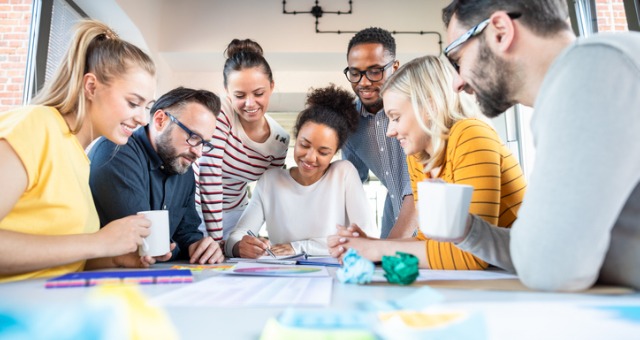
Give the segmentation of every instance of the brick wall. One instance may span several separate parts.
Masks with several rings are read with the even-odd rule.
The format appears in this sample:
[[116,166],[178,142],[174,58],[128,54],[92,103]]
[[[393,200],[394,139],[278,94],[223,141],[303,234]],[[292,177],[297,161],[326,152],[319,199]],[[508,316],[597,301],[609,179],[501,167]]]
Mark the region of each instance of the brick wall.
[[598,29],[599,32],[627,31],[628,29],[624,7],[623,0],[596,0],[596,6]]
[[24,77],[25,73],[28,49],[28,38],[31,16],[32,0],[0,0],[0,112],[22,105],[22,99],[24,84]]

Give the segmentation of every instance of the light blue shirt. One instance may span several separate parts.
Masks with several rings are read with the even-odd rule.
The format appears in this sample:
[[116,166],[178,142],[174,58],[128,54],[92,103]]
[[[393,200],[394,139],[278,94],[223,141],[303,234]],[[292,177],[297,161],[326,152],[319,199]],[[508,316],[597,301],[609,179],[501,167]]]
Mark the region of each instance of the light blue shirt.
[[368,113],[358,98],[355,103],[357,109],[360,113],[360,121],[357,129],[347,140],[342,149],[342,158],[352,162],[358,171],[360,178],[364,183],[368,178],[370,169],[386,188],[388,192],[385,201],[382,219],[381,238],[386,238],[393,227],[399,215],[403,199],[407,195],[412,195],[411,187],[406,162],[406,157],[397,139],[386,137],[389,120],[382,109],[375,114]]

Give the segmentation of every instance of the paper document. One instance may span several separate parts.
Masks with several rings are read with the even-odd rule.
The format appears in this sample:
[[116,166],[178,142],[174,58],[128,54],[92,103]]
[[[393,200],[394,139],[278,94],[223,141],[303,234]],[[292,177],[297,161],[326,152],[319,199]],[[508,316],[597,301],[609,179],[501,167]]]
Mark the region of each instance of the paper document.
[[259,258],[255,259],[251,258],[245,258],[233,257],[226,260],[227,263],[238,263],[243,262],[258,263],[281,264],[285,264],[292,265],[296,264],[298,260],[305,259],[307,258],[307,254],[303,252],[303,253],[291,255],[283,256],[276,256],[275,258],[271,256],[263,256]]
[[[517,279],[517,276],[501,270],[439,270],[419,269],[419,275],[416,281],[436,281],[449,280],[453,281],[460,280],[488,280],[511,279]],[[372,282],[385,282],[387,281],[384,275],[384,271],[381,269],[376,269],[373,277]]]
[[154,302],[166,306],[180,306],[191,307],[198,306],[217,307],[296,306],[327,306],[331,303],[332,277],[297,278],[277,277],[252,277],[226,275],[217,276],[185,286],[153,298]]
[[203,271],[225,271],[233,269],[235,266],[235,264],[228,264],[222,263],[220,264],[209,264],[205,265],[195,264],[180,264],[171,266],[171,269],[188,269],[192,271],[198,271],[196,272]]
[[329,273],[325,267],[296,265],[296,266],[259,263],[252,263],[242,262],[237,264],[233,270],[225,272],[225,274],[247,275],[256,276],[277,276],[300,277],[329,277]]

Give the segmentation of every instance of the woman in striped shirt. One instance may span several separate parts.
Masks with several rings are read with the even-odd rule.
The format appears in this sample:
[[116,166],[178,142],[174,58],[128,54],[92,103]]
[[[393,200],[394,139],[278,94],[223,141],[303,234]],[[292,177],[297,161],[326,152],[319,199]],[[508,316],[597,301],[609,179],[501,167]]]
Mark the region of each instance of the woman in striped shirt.
[[232,230],[248,203],[248,184],[259,179],[268,168],[284,166],[290,135],[272,118],[266,115],[274,84],[271,68],[263,56],[263,51],[259,44],[249,39],[241,40],[235,39],[227,46],[226,53],[227,58],[224,68],[224,85],[227,95],[217,120],[216,130],[213,136],[214,149],[202,156],[194,167],[196,178],[196,204],[200,204],[203,220],[207,233],[218,241],[226,239],[228,232]]
[[[417,182],[431,178],[441,179],[448,183],[465,184],[475,187],[469,212],[495,225],[509,228],[515,220],[524,195],[526,183],[516,158],[500,140],[495,130],[481,119],[476,106],[465,93],[458,94],[452,90],[453,69],[435,56],[425,56],[411,61],[403,66],[390,77],[382,90],[385,112],[391,121],[386,135],[398,139],[408,157],[408,165],[414,196],[417,202]],[[459,249],[452,243],[428,239],[419,231],[416,238],[397,240],[381,240],[369,238],[356,226],[346,228],[338,227],[338,234],[330,237],[328,242],[332,256],[340,256],[346,248],[354,248],[367,258],[378,262],[384,255],[394,255],[396,251],[411,253],[419,258],[420,268],[473,270],[486,268],[488,264],[481,259]]]

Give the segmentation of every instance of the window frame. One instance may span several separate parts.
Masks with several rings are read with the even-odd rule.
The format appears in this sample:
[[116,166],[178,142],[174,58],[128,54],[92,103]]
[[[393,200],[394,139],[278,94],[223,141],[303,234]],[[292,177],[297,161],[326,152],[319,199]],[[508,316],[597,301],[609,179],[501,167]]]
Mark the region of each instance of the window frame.
[[[53,15],[53,8],[55,0],[34,0],[32,7],[32,12],[29,37],[29,44],[25,74],[23,98],[23,104],[27,105],[30,101],[44,85],[46,77],[47,65],[51,32],[51,27]],[[71,0],[60,0],[66,3],[78,14],[84,18],[90,17]]]

